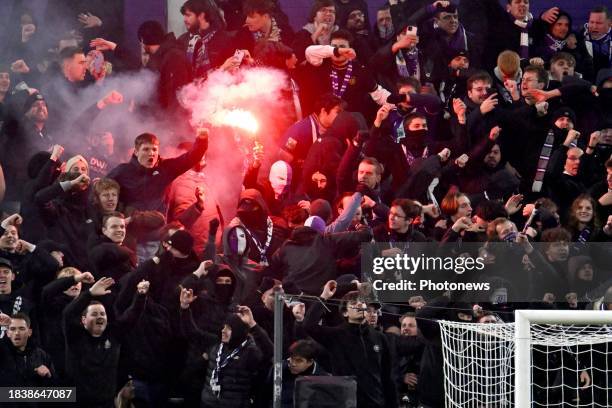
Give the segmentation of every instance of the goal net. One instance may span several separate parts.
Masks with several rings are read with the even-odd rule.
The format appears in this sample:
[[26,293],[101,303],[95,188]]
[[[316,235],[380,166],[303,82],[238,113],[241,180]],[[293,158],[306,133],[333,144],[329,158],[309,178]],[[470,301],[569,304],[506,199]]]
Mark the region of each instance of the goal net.
[[445,392],[446,407],[468,408],[511,407],[523,408],[540,407],[612,407],[612,312],[588,311],[527,310],[515,312],[515,323],[468,323],[440,321],[444,366]]

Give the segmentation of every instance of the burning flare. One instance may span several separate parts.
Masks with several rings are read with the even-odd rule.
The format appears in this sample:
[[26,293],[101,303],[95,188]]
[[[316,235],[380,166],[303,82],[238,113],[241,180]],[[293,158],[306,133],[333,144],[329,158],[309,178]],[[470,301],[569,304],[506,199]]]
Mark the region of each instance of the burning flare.
[[232,109],[230,110],[224,110],[216,112],[213,116],[212,123],[213,125],[222,126],[228,126],[242,129],[254,134],[259,130],[259,124],[252,112],[241,109]]

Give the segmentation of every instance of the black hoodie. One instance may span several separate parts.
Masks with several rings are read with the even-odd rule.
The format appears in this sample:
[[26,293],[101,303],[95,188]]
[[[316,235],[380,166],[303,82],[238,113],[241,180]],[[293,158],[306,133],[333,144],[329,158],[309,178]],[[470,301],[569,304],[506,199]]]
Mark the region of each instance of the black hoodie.
[[176,97],[177,90],[192,81],[192,70],[180,43],[176,39],[173,33],[167,34],[162,42],[158,51],[151,55],[146,67],[159,73],[160,77],[158,84],[158,102],[160,107],[165,110],[175,110],[180,106]]
[[337,275],[336,260],[341,257],[350,255],[358,248],[361,243],[370,241],[372,235],[368,229],[352,232],[347,232],[328,234],[322,234],[310,227],[298,227],[292,232],[291,236],[273,256],[268,274],[277,279],[282,280],[284,285],[290,283],[309,295],[318,295],[327,281],[336,279]]
[[[263,252],[268,263],[272,256],[281,245],[287,236],[287,231],[284,221],[278,217],[269,216],[270,213],[261,193],[255,189],[246,189],[240,195],[237,214],[247,231],[247,237],[249,250],[249,259],[260,264],[262,260],[262,253],[258,248],[265,249]],[[271,240],[267,248],[265,247],[268,237],[268,229],[267,224],[268,216],[273,224]]]

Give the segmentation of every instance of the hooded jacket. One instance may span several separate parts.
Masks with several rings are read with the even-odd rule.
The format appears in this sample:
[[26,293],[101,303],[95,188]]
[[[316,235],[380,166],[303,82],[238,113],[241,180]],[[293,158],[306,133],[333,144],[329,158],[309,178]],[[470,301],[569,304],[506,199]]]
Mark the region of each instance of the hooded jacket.
[[318,295],[327,281],[335,279],[337,276],[336,259],[351,255],[353,251],[357,249],[361,243],[370,241],[372,234],[367,228],[360,231],[329,234],[322,234],[310,227],[297,227],[289,238],[272,258],[270,269],[267,273],[280,280],[285,284],[290,283],[309,295]]
[[192,81],[192,70],[190,65],[180,44],[176,39],[173,33],[169,33],[165,37],[161,44],[159,49],[150,58],[146,66],[148,68],[159,73],[160,76],[158,84],[158,102],[160,107],[165,110],[173,110],[179,108],[179,104],[176,96],[178,89]]
[[72,258],[80,270],[88,270],[89,261],[87,255],[87,241],[89,225],[92,221],[88,210],[87,203],[90,189],[83,191],[64,191],[60,183],[57,182],[37,192],[34,199],[42,214],[44,221],[48,228],[49,238],[70,248]]
[[[267,238],[267,219],[270,214],[268,207],[261,193],[255,189],[246,189],[240,195],[238,206],[238,215],[243,225],[247,230],[248,245],[250,249],[249,254],[249,259],[259,264],[262,260],[262,254],[259,248],[264,249]],[[269,216],[273,224],[272,234],[269,246],[264,251],[265,258],[269,263],[272,256],[281,245],[287,236],[287,231],[284,221],[277,217]],[[260,208],[253,211],[254,207],[244,202],[244,200],[250,200]]]
[[155,210],[165,214],[167,205],[163,202],[164,192],[172,181],[198,163],[208,148],[208,140],[196,138],[192,150],[178,157],[167,159],[160,158],[154,167],[149,169],[139,164],[137,159],[134,155],[129,162],[120,164],[107,175],[121,185],[120,200],[126,207],[130,207],[140,210]]
[[[232,335],[229,344],[220,343],[217,336],[199,330],[195,324],[189,310],[181,310],[181,331],[191,342],[198,342],[206,353],[209,363],[202,393],[202,406],[208,407],[233,408],[245,408],[250,406],[251,386],[253,382],[253,373],[263,365],[268,365],[273,354],[273,344],[263,329],[257,325],[250,329],[235,315],[231,315],[225,322],[232,328]],[[218,375],[218,382],[220,386],[220,393],[217,397],[212,391],[210,383],[213,373],[217,365],[217,355],[222,344],[223,348],[221,355],[222,360],[237,348],[241,347],[237,353],[220,371]],[[246,340],[246,344],[242,348],[240,344]]]

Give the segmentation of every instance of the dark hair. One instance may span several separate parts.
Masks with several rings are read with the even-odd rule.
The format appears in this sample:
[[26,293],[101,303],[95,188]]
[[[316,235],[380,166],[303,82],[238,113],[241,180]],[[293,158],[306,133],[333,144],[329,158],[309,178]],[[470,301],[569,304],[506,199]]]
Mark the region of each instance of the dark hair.
[[314,112],[318,115],[323,108],[326,112],[330,112],[334,107],[339,106],[343,107],[343,100],[330,93],[325,93],[320,96],[315,102],[314,107]]
[[134,142],[135,144],[135,149],[138,150],[138,149],[141,145],[146,143],[151,144],[159,145],[160,144],[159,140],[154,134],[150,133],[143,133],[136,137],[136,138]]
[[88,304],[83,310],[81,314],[82,317],[86,316],[88,310],[90,306],[95,305],[100,305],[104,306],[105,305],[101,302],[97,300],[93,300],[88,303]]
[[596,6],[590,10],[589,14],[594,13],[603,13],[605,14],[607,19],[611,18],[610,17],[609,11],[607,7],[602,5],[598,6]]
[[347,310],[349,304],[353,302],[362,301],[363,301],[363,298],[360,292],[355,290],[356,291],[351,291],[347,293],[342,297],[341,302],[340,311],[343,312]]
[[24,320],[28,329],[31,328],[31,321],[30,317],[26,314],[22,312],[18,312],[18,313],[13,314],[9,317],[12,319],[17,319]]
[[467,83],[467,90],[471,90],[474,82],[481,81],[491,84],[493,83],[492,76],[485,71],[478,71],[468,78]]
[[574,56],[566,52],[557,52],[551,56],[550,63],[551,66],[558,61],[563,60],[567,61],[570,66],[576,66],[576,60]]
[[289,356],[297,356],[302,357],[308,360],[314,360],[318,354],[318,350],[316,345],[313,341],[309,340],[299,340],[292,343],[289,348],[288,351]]
[[151,20],[143,22],[138,29],[137,34],[138,39],[146,45],[160,45],[165,37],[165,31],[161,24],[158,21]]
[[224,24],[223,19],[220,14],[218,7],[213,3],[208,0],[188,0],[181,6],[180,11],[183,16],[189,11],[193,12],[197,16],[204,13],[206,21],[214,27],[220,27],[224,28]]
[[115,217],[116,218],[125,219],[125,217],[123,213],[116,211],[104,215],[102,221],[102,226],[103,228],[106,227],[107,221],[111,218]]
[[419,118],[423,119],[427,119],[425,115],[417,111],[414,112],[405,116],[403,120],[403,124],[405,128],[407,128],[413,120]]
[[303,225],[309,215],[307,211],[297,205],[291,205],[284,208],[282,212],[283,217],[287,222],[291,222],[293,224],[298,224]]
[[257,13],[261,15],[267,14],[269,15],[273,14],[275,7],[274,3],[269,0],[246,0],[243,5],[243,15],[248,16]]
[[499,239],[497,231],[497,226],[506,222],[511,222],[508,218],[504,217],[499,217],[491,221],[487,226],[486,234],[487,236],[487,240],[490,241],[499,241]]
[[311,23],[313,22],[317,12],[322,8],[328,7],[332,7],[336,8],[336,6],[334,0],[315,0],[310,10],[309,16],[307,21]]
[[[565,241],[569,243],[571,240],[571,234],[565,228],[561,227],[546,229],[542,234],[541,238],[541,242],[550,243],[556,242]],[[548,244],[545,248],[548,249]]]
[[612,169],[612,158],[608,159],[605,163],[606,170],[607,169]]
[[67,47],[63,49],[62,49],[59,54],[59,59],[60,61],[64,61],[70,59],[72,59],[75,55],[80,54],[84,54],[84,52],[81,48],[77,47]]
[[374,157],[365,157],[360,161],[360,165],[362,163],[368,164],[374,166],[378,174],[378,175],[382,176],[384,172],[384,168],[382,164]]
[[417,204],[414,200],[403,198],[399,198],[393,200],[390,207],[396,206],[401,208],[406,215],[406,219],[413,219],[421,215],[422,209],[421,205]]
[[524,74],[528,72],[532,72],[536,74],[538,82],[547,85],[548,81],[548,74],[544,68],[540,66],[534,65],[529,65],[524,69],[523,74]]
[[286,60],[290,58],[294,53],[293,49],[280,42],[262,41],[256,44],[253,53],[253,58],[261,64],[270,67],[276,68],[282,70],[286,70]]
[[416,93],[420,93],[421,91],[421,84],[419,80],[413,77],[410,77],[406,78],[401,78],[397,80],[396,85],[396,86],[398,90],[402,87],[406,86],[410,86],[414,88]]
[[336,39],[343,39],[347,41],[351,47],[354,40],[354,39],[353,35],[348,31],[343,29],[341,29],[332,33],[330,37],[330,41]]
[[505,218],[508,216],[507,211],[502,203],[498,201],[492,200],[483,200],[478,206],[476,210],[476,215],[485,221],[488,222],[500,217]]

